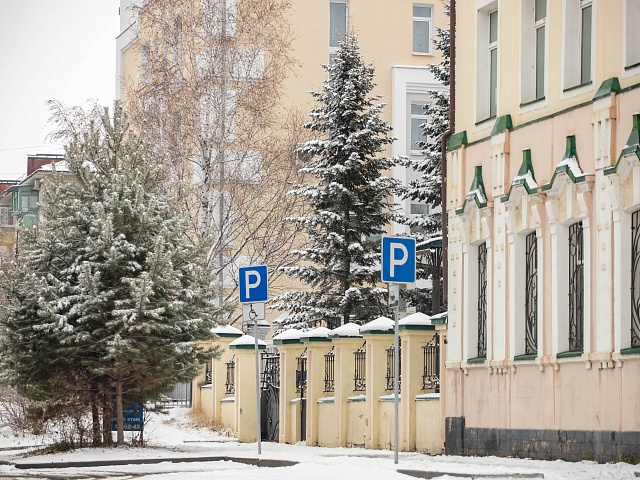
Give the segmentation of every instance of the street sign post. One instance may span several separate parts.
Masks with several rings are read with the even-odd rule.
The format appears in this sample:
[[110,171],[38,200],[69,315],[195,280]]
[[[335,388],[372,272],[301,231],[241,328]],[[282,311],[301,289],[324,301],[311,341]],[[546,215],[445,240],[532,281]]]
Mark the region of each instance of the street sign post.
[[260,403],[260,373],[259,358],[258,335],[258,320],[263,320],[265,317],[265,311],[264,304],[268,299],[268,270],[266,265],[258,265],[256,266],[239,267],[239,277],[240,303],[243,304],[243,318],[246,323],[254,322],[255,356],[256,386],[256,404],[257,436],[258,454],[261,454],[261,426]]
[[415,239],[408,237],[382,236],[382,254],[381,275],[382,281],[388,283],[389,297],[389,307],[393,308],[395,321],[394,332],[394,463],[398,464],[398,443],[399,437],[398,433],[399,419],[399,376],[400,360],[399,337],[399,321],[398,317],[399,303],[399,284],[415,283],[416,279],[416,243]]

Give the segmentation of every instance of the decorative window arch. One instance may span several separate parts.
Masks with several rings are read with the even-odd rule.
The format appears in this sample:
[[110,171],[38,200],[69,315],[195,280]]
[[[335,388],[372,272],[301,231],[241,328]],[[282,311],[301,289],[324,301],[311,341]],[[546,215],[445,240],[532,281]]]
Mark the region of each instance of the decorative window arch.
[[575,136],[570,134],[566,140],[566,149],[563,159],[556,168],[550,182],[541,187],[541,191],[546,193],[545,205],[549,222],[551,241],[551,293],[552,318],[551,353],[558,358],[586,355],[590,352],[591,334],[589,327],[591,294],[590,283],[591,265],[589,261],[590,249],[590,223],[589,208],[593,182],[593,174],[585,174],[580,167],[577,154]]
[[501,199],[506,211],[505,221],[509,247],[509,341],[509,350],[514,360],[532,360],[542,355],[542,324],[540,320],[543,302],[543,291],[539,288],[541,284],[543,263],[542,259],[541,222],[539,209],[543,205],[535,175],[530,150],[525,148],[521,166],[508,191]]

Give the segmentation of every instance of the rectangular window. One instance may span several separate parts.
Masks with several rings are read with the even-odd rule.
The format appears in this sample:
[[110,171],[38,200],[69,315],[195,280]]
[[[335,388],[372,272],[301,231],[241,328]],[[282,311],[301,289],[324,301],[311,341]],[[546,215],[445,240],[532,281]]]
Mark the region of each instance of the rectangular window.
[[529,355],[533,354],[537,354],[537,282],[538,271],[537,250],[537,242],[536,233],[533,232],[526,236],[526,249],[525,253],[526,261],[526,269],[525,274],[526,278],[525,287],[525,354]]
[[13,224],[13,217],[11,209],[8,207],[0,207],[0,226],[6,227],[8,226],[12,226]]
[[569,350],[573,352],[578,352],[583,350],[584,335],[584,271],[583,232],[582,222],[578,222],[569,228],[569,338]]
[[493,117],[497,115],[497,92],[498,70],[498,12],[494,11],[489,16],[489,22],[490,26],[489,31],[489,41],[490,75],[489,84],[490,88],[489,111],[489,116]]
[[632,235],[631,248],[631,347],[634,348],[640,347],[640,209],[632,214],[631,237]]
[[426,204],[416,203],[412,203],[410,207],[410,213],[413,215],[428,215],[430,212],[430,206]]
[[330,28],[329,37],[329,47],[337,49],[347,32],[348,22],[347,11],[348,13],[347,2],[333,1],[330,4],[330,19],[329,24]]
[[580,55],[581,69],[580,83],[583,84],[587,83],[591,81],[591,56],[592,34],[592,4],[585,2],[581,2],[581,34],[580,45],[581,51]]
[[419,5],[413,4],[413,45],[412,49],[413,53],[423,54],[427,54],[431,53],[433,16],[433,6]]
[[536,47],[535,60],[535,100],[540,99],[544,97],[545,67],[545,51],[546,9],[546,0],[535,0],[535,43]]
[[640,25],[640,0],[626,0],[625,6],[626,10],[624,13],[623,17],[625,33],[624,37],[625,47],[625,53],[624,66],[627,68],[635,67],[640,65],[640,29],[638,29],[638,25]]
[[482,358],[486,358],[487,354],[487,341],[486,337],[487,319],[487,248],[485,242],[478,247],[477,272],[478,270],[478,291],[477,326],[478,330],[477,335],[477,357]]
[[423,148],[422,143],[426,142],[427,138],[423,129],[422,125],[426,122],[427,118],[423,105],[416,103],[411,103],[410,117],[411,127],[411,144],[410,149],[412,154],[420,154]]

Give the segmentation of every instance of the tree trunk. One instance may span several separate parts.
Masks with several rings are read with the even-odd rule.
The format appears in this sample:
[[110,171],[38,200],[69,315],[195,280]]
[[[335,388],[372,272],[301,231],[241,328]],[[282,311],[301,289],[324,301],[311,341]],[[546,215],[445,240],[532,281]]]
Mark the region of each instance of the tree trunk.
[[113,443],[111,427],[111,417],[112,413],[111,404],[111,392],[108,384],[107,383],[103,397],[103,446],[110,447]]
[[91,403],[92,425],[92,445],[96,447],[101,445],[101,430],[99,413],[97,389],[94,385],[91,390],[91,397],[90,395]]
[[123,400],[122,396],[123,390],[123,376],[122,372],[118,372],[118,377],[116,381],[116,416],[117,438],[117,445],[120,446],[124,444],[124,431],[123,408]]

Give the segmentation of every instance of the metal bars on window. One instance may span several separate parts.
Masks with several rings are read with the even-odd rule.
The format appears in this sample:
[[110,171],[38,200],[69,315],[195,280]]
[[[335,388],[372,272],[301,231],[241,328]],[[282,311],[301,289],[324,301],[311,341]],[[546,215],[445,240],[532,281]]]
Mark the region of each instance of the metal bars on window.
[[332,346],[331,350],[324,356],[325,361],[324,378],[324,392],[335,392],[335,379],[334,375],[335,369],[335,354],[334,350],[335,346]]
[[632,238],[631,245],[631,348],[640,347],[640,209],[632,214],[631,221],[631,234]]
[[366,391],[366,341],[359,349],[354,352],[354,362],[355,366],[354,379],[354,391]]
[[583,230],[582,221],[572,225],[569,229],[569,351],[582,351],[584,338],[584,278],[583,263],[584,259],[583,244]]
[[300,393],[303,397],[307,386],[307,350],[306,348],[298,358],[297,356],[296,381],[296,392]]
[[537,354],[537,292],[538,286],[537,282],[538,272],[537,247],[537,240],[536,233],[532,232],[526,236],[526,249],[525,253],[526,259],[526,264],[525,273],[526,277],[525,284],[525,354],[529,355],[533,354]]
[[486,334],[487,320],[487,248],[485,242],[478,247],[478,296],[477,351],[478,358],[486,358],[487,348]]
[[279,389],[280,383],[280,357],[278,352],[263,352],[261,355],[262,366],[261,367],[261,389],[266,389],[269,385]]
[[[395,358],[395,346],[391,345],[389,349],[386,350],[387,363],[386,374],[386,390],[394,390],[394,376],[395,372],[394,368],[395,364],[394,362]],[[402,357],[401,352],[401,348],[399,345],[399,365],[398,380],[398,384],[399,390],[401,385],[401,363]]]
[[209,361],[205,366],[205,384],[211,384],[212,382],[212,374],[211,361]]
[[235,394],[235,354],[227,364],[226,362],[226,373],[225,394]]
[[440,339],[438,334],[436,333],[428,343],[422,347],[423,349],[423,364],[422,387],[423,390],[435,390],[435,394],[440,392]]

